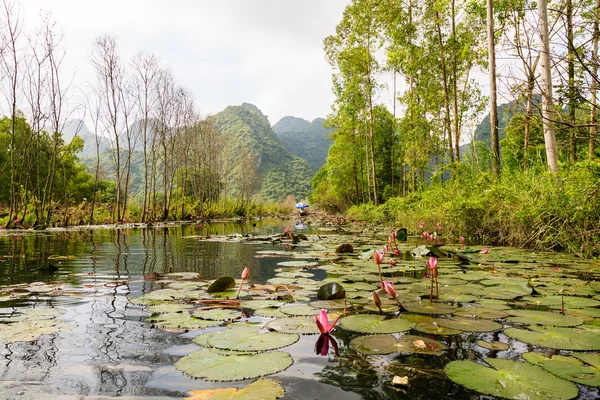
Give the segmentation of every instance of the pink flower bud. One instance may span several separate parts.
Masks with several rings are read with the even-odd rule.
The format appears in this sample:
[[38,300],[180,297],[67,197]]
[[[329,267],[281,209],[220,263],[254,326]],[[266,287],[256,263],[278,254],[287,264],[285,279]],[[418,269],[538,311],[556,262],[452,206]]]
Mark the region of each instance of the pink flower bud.
[[250,274],[250,271],[248,267],[245,267],[243,271],[242,272],[241,278],[244,280],[248,278]]

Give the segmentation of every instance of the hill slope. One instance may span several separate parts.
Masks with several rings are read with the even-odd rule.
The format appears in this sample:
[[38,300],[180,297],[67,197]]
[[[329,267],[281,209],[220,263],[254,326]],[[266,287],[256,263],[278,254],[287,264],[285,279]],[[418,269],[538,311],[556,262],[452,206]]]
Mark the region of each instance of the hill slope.
[[[239,195],[259,193],[264,200],[283,201],[287,195],[292,194],[299,200],[307,197],[311,189],[310,180],[314,173],[307,161],[290,153],[281,140],[276,136],[271,127],[268,120],[257,107],[251,104],[244,103],[240,106],[230,106],[214,116],[217,128],[224,137],[225,147],[224,161],[226,174],[227,190],[232,195]],[[247,178],[251,183],[251,188],[244,188],[241,178]]]
[[301,118],[285,116],[273,126],[273,130],[278,136],[290,152],[308,161],[312,168],[317,172],[325,162],[328,152],[329,147],[334,143],[329,138],[329,134],[334,130],[323,127],[324,118],[317,118],[310,122]]

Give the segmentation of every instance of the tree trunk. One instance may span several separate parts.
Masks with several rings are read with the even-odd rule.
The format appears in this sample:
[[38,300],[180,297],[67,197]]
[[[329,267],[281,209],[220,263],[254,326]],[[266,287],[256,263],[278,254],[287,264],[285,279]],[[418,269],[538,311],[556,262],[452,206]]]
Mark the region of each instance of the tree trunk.
[[540,47],[541,47],[540,58],[540,64],[542,68],[541,74],[542,80],[541,84],[542,96],[542,115],[544,130],[544,136],[548,167],[552,173],[558,172],[558,157],[554,126],[555,113],[552,96],[552,79],[550,65],[550,51],[548,31],[548,25],[547,0],[539,0],[537,4],[539,19]]
[[598,45],[600,34],[599,24],[600,18],[600,0],[596,0],[595,3],[594,15],[593,34],[592,40],[593,44],[592,62],[591,69],[592,73],[591,98],[590,125],[588,148],[588,156],[589,160],[593,159],[595,155],[595,149],[597,132],[596,119],[597,96],[598,86],[598,77],[597,73],[598,69]]
[[575,117],[576,109],[575,86],[575,71],[574,60],[575,56],[574,52],[573,35],[573,13],[572,0],[566,0],[567,38],[567,46],[568,82],[569,104],[569,160],[571,164],[575,164],[577,157],[576,130],[576,122]]
[[501,163],[500,165],[500,156],[498,130],[497,98],[496,77],[495,43],[494,30],[493,0],[487,0],[487,24],[488,46],[489,73],[490,91],[489,108],[490,106],[490,126],[491,136],[492,158],[492,171],[494,176],[498,177],[500,174]]

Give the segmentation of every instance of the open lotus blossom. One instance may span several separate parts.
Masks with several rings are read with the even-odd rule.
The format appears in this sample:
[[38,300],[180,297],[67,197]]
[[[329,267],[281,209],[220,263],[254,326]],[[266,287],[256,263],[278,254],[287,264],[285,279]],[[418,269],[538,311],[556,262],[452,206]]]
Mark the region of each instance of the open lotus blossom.
[[388,294],[390,297],[395,298],[396,298],[397,294],[397,291],[394,284],[392,282],[384,281],[384,289]]
[[317,326],[321,334],[328,334],[332,332],[339,319],[339,316],[330,326],[328,317],[327,312],[325,309],[321,309],[320,314],[319,316],[315,315],[315,318]]
[[375,304],[381,313],[382,313],[381,304],[382,304],[380,299],[376,291],[373,291],[372,294],[373,299]]
[[242,272],[241,277],[242,281],[238,290],[236,297],[239,297],[239,295],[241,291],[244,280],[245,280],[249,277],[250,273],[250,271],[248,267],[245,267],[243,271]]
[[489,249],[487,248],[483,248],[480,253],[481,254],[487,254],[489,253]]

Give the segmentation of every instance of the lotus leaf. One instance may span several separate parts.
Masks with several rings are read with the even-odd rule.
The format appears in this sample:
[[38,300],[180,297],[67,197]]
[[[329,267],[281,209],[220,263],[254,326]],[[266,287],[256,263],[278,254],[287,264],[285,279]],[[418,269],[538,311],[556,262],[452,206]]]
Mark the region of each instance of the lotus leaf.
[[381,354],[404,353],[415,353],[441,355],[447,349],[445,345],[437,341],[428,338],[412,335],[404,335],[399,339],[392,335],[370,335],[366,336],[359,336],[351,341],[351,346],[359,352],[367,354]]
[[190,292],[182,290],[170,289],[159,289],[142,296],[140,298],[132,300],[136,303],[152,305],[153,304],[158,304],[166,302],[170,302],[176,300],[182,300],[190,297]]
[[326,310],[334,309],[338,309],[351,308],[351,304],[350,306],[346,301],[342,300],[327,300],[323,301],[314,301],[310,303],[310,306],[316,309],[328,309]]
[[273,307],[277,307],[281,306],[285,304],[285,302],[276,300],[246,300],[240,302],[240,306],[243,308],[253,309],[255,310],[260,308]]
[[186,304],[160,304],[149,307],[148,310],[149,312],[157,314],[166,313],[180,313],[188,310],[192,308],[192,305]]
[[305,260],[296,260],[292,261],[285,261],[277,263],[277,265],[284,267],[313,267],[318,265],[319,263],[317,262]]
[[207,349],[202,349],[182,358],[176,362],[175,368],[193,377],[205,379],[211,381],[229,381],[249,379],[276,373],[286,369],[293,363],[291,356],[287,353],[279,351],[249,355],[234,355],[226,356],[215,353]]
[[10,342],[32,341],[36,340],[41,336],[47,334],[53,334],[59,332],[66,331],[74,328],[78,325],[73,324],[67,325],[63,320],[49,319],[39,319],[37,320],[23,320],[8,324],[0,325],[0,342]]
[[401,317],[389,319],[386,319],[386,316],[376,315],[352,315],[340,319],[339,326],[347,330],[355,332],[371,334],[378,334],[397,333],[406,331],[415,326],[415,323]]
[[533,352],[529,352],[522,355],[525,360],[533,364],[541,367],[552,374],[564,379],[578,383],[591,386],[600,386],[600,370],[593,366],[585,366],[579,359],[571,357],[556,355],[549,358],[541,354]]
[[307,304],[291,304],[289,305],[283,306],[279,308],[280,311],[288,316],[311,316],[316,314],[320,311]]
[[578,387],[572,383],[556,377],[539,367],[526,363],[502,359],[486,359],[484,360],[494,368],[489,368],[475,362],[463,360],[459,361],[453,361],[446,365],[444,370],[451,380],[478,392],[507,399],[548,400],[548,399],[559,400],[575,398],[578,394]]
[[523,342],[535,345],[557,349],[566,350],[600,350],[600,335],[597,330],[586,328],[582,326],[573,328],[565,328],[545,326],[531,326],[529,330],[513,328],[508,328],[503,332],[508,336]]
[[507,343],[496,341],[488,342],[481,340],[479,340],[476,342],[478,346],[491,350],[498,350],[503,351],[508,350],[509,346]]
[[473,316],[486,319],[500,319],[509,316],[506,312],[482,307],[464,307],[457,310],[454,314],[458,316]]
[[146,318],[146,322],[154,323],[154,325],[160,328],[176,330],[201,329],[219,325],[221,321],[212,321],[193,318],[187,313],[166,313],[161,315]]
[[197,318],[208,320],[219,321],[223,321],[239,319],[242,315],[240,311],[228,309],[212,309],[208,310],[201,310],[195,311],[192,315]]
[[225,329],[211,334],[206,341],[209,346],[222,349],[237,351],[245,351],[260,352],[277,349],[291,345],[299,340],[298,334],[285,334],[277,332],[269,332],[259,333],[262,328],[254,326],[241,324],[241,327],[236,327],[236,329]]
[[591,299],[569,296],[548,296],[544,297],[527,297],[523,299],[531,303],[548,306],[548,307],[561,309],[563,300],[564,298],[564,305],[566,309],[577,308],[596,307],[600,305],[600,301]]
[[584,320],[572,315],[563,315],[557,312],[538,311],[528,310],[509,310],[508,312],[511,316],[508,320],[512,322],[527,324],[549,325],[562,327],[575,326],[583,324]]
[[428,322],[421,322],[416,325],[414,329],[421,332],[430,334],[446,336],[447,335],[455,335],[460,334],[464,331],[461,330],[448,328],[441,326],[435,321],[430,321]]
[[434,320],[440,325],[447,328],[460,330],[470,332],[488,332],[500,330],[502,329],[502,325],[500,323],[490,320],[478,318],[458,317],[454,317],[449,319],[439,318]]
[[173,279],[197,279],[199,276],[199,274],[194,272],[176,272],[174,273],[169,273],[164,275],[167,277]]
[[168,288],[180,290],[180,289],[189,290],[193,290],[201,288],[206,286],[208,285],[204,282],[186,281],[176,281],[178,282],[173,282],[168,285]]
[[186,400],[274,400],[282,397],[286,392],[279,382],[265,378],[259,378],[258,380],[239,390],[239,391],[235,388],[230,388],[189,391],[192,397],[187,397]]
[[270,307],[267,307],[263,308],[259,308],[258,310],[254,311],[254,315],[257,316],[269,318],[281,318],[288,317],[288,315],[283,313],[278,309],[280,308]]
[[444,303],[430,302],[405,302],[403,304],[404,308],[410,312],[424,314],[448,314],[452,313],[458,309],[454,306]]
[[317,294],[317,298],[320,300],[329,300],[342,299],[346,296],[346,292],[343,286],[336,282],[330,282],[320,287]]
[[310,334],[316,334],[320,333],[316,325],[315,318],[313,317],[293,317],[291,318],[283,318],[274,320],[269,322],[266,327],[273,330],[285,333]]
[[234,278],[227,276],[218,278],[218,279],[211,283],[207,290],[208,293],[212,293],[223,292],[229,289],[236,287],[236,283]]

